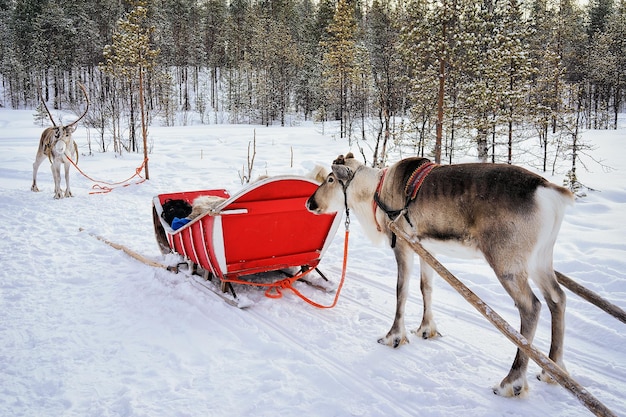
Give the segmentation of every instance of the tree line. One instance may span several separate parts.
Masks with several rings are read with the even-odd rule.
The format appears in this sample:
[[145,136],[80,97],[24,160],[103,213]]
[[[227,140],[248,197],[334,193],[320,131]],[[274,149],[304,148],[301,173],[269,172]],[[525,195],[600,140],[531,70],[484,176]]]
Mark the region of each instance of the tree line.
[[288,124],[290,117],[339,122],[339,135],[373,149],[373,165],[383,165],[390,148],[400,146],[441,161],[472,151],[482,160],[514,162],[517,143],[531,133],[539,140],[541,166],[547,171],[557,154],[571,158],[575,175],[576,152],[580,152],[579,130],[587,128],[617,128],[618,112],[623,111],[626,80],[626,6],[624,0],[591,0],[584,9],[571,0],[73,0],[0,0],[0,70],[4,93],[0,105],[13,108],[38,108],[42,97],[56,109],[70,109],[81,105],[78,82],[88,85],[93,106],[88,123],[100,133],[96,145],[101,151],[140,151],[136,139],[141,123],[183,124],[195,116],[203,123],[229,123]]

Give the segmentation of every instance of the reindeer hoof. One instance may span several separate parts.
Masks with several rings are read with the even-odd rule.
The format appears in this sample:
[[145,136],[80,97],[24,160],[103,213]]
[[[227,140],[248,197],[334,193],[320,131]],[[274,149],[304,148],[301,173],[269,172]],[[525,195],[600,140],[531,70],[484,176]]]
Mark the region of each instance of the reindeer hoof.
[[[556,384],[558,383],[556,379],[544,370],[540,371],[536,376],[539,381],[545,382],[551,384]],[[567,374],[568,374],[567,370],[562,360],[555,361],[562,371],[563,371]]]
[[525,378],[520,378],[510,383],[503,382],[498,386],[493,388],[493,393],[500,396],[507,397],[521,397],[525,396],[528,391],[528,385]]
[[35,192],[39,192],[40,191],[36,185],[34,185],[31,187],[31,191]]
[[421,326],[417,329],[412,331],[412,333],[423,339],[431,339],[443,336],[437,331],[436,326]]
[[378,340],[378,343],[393,347],[393,348],[397,348],[402,345],[404,344],[408,344],[409,342],[408,338],[404,335],[399,335],[395,336],[391,335],[387,335],[387,336]]
[[545,382],[551,384],[556,384],[557,382],[553,377],[544,371],[540,372],[542,373],[537,374],[537,379],[540,381]]

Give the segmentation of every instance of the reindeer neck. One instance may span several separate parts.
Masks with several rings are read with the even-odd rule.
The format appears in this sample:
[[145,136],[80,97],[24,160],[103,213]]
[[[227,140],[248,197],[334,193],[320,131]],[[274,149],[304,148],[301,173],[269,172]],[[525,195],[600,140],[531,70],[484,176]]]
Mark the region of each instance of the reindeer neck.
[[348,204],[367,236],[375,243],[379,243],[385,235],[377,229],[375,215],[373,208],[374,194],[376,190],[381,173],[380,169],[365,166],[361,166],[356,173],[348,189]]

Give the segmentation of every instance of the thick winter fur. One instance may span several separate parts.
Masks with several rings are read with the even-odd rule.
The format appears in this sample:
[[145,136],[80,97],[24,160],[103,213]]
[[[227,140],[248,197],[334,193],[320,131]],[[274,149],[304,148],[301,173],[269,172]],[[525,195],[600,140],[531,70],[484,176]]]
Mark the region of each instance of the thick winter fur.
[[[35,162],[33,164],[33,182],[31,188],[32,191],[39,191],[36,180],[38,169],[42,162],[46,159],[50,160],[55,187],[54,194],[55,199],[73,196],[70,189],[69,180],[70,158],[77,162],[78,158],[78,152],[76,143],[71,136],[75,128],[74,126],[60,126],[58,127],[49,127],[44,130],[41,136]],[[65,166],[64,167],[66,189],[64,193],[61,189],[61,165]]]
[[199,216],[214,209],[226,199],[222,197],[214,196],[200,196],[193,200],[192,207],[192,212],[186,217],[190,219],[194,219]]
[[[417,237],[425,248],[431,252],[460,257],[483,257],[493,269],[501,284],[513,299],[520,315],[522,333],[529,341],[533,340],[541,305],[529,286],[528,277],[533,280],[544,296],[552,317],[552,338],[549,357],[563,367],[563,352],[565,295],[557,282],[552,265],[553,249],[566,207],[573,202],[573,195],[566,189],[550,183],[542,177],[516,166],[493,164],[438,165],[425,179],[416,197],[407,207],[408,222],[404,215],[399,215],[396,222],[410,234]],[[373,242],[386,239],[391,244],[393,235],[387,226],[389,218],[381,208],[373,205],[373,198],[383,171],[363,165],[350,154],[335,160],[329,175],[307,202],[307,208],[316,214],[345,210],[345,201]],[[395,317],[390,331],[378,342],[395,347],[408,342],[404,321],[404,310],[408,293],[408,283],[415,253],[403,240],[397,239],[393,249],[397,264],[397,304]],[[401,210],[406,204],[405,185],[416,168],[429,160],[422,158],[408,158],[395,164],[388,169],[380,190],[380,202],[390,210]],[[423,298],[423,316],[421,324],[413,333],[423,338],[432,338],[439,335],[431,307],[433,270],[420,258],[421,291]],[[494,390],[497,395],[516,396],[527,392],[526,372],[529,358],[518,349],[516,356],[509,373]],[[550,381],[548,374],[540,374],[538,379]]]
[[[89,106],[89,101],[84,87],[80,85],[85,97],[87,104],[85,111],[77,120],[70,124],[65,126],[57,126],[42,98],[42,102],[54,126],[46,128],[42,133],[39,143],[35,161],[33,164],[33,182],[31,188],[32,191],[38,192],[37,181],[37,173],[40,165],[46,158],[50,161],[55,186],[54,197],[56,199],[73,196],[70,189],[69,179],[70,159],[77,163],[78,161],[78,148],[76,143],[72,138],[72,134],[76,129],[76,125],[87,113]],[[64,193],[61,189],[61,165],[65,166],[64,167],[66,189]]]

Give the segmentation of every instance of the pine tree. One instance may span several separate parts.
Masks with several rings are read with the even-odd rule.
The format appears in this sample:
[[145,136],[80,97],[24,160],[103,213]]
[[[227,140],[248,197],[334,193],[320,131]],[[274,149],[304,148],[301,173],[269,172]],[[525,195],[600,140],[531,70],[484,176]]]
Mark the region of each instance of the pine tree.
[[436,124],[436,107],[438,88],[437,46],[435,42],[436,38],[432,33],[433,26],[431,25],[432,11],[427,0],[407,0],[405,20],[400,23],[402,28],[400,32],[400,52],[407,67],[407,75],[411,100],[409,104],[412,123],[416,133],[415,146],[419,155],[425,156],[425,149],[429,140],[433,137],[432,126]]
[[380,122],[380,128],[377,138],[373,156],[373,163],[377,166],[383,165],[386,159],[387,147],[392,131],[391,120],[399,110],[401,101],[400,92],[403,81],[403,72],[404,66],[399,51],[399,32],[396,27],[398,22],[394,22],[391,7],[382,3],[378,0],[374,0],[373,4],[366,17],[367,31],[366,43],[369,50],[369,60],[371,64],[371,70],[376,97],[374,101]]
[[[426,138],[432,137],[432,132],[424,130],[428,126],[435,125],[433,157],[437,163],[441,161],[446,122],[454,132],[456,113],[455,109],[457,98],[457,86],[460,80],[460,75],[458,63],[462,62],[458,57],[459,45],[466,41],[471,46],[471,40],[463,38],[463,29],[460,25],[464,8],[468,7],[465,0],[448,0],[432,3],[426,0],[410,0],[407,6],[408,17],[402,32],[402,50],[410,69],[413,100],[412,113],[417,129],[422,132],[420,141],[423,148]],[[472,17],[470,13],[465,12],[468,17]]]
[[226,100],[231,122],[236,123],[247,117],[248,122],[252,118],[253,106],[253,100],[250,82],[252,78],[250,59],[250,54],[252,38],[252,29],[257,19],[247,0],[232,0],[230,3],[225,28],[227,42],[225,71],[226,81]]
[[529,103],[529,110],[528,115],[538,134],[542,152],[542,170],[547,172],[549,137],[549,128],[559,107],[557,102],[561,99],[555,92],[557,86],[564,83],[565,69],[557,50],[557,39],[556,34],[557,20],[554,12],[547,7],[545,0],[535,0],[531,13],[530,32],[528,39],[532,67],[536,69],[530,80]]
[[587,33],[590,38],[595,35],[593,34],[605,32],[608,20],[613,8],[613,0],[591,0],[589,6],[589,23],[587,29]]
[[522,20],[522,14],[517,0],[509,0],[500,11],[501,15],[499,37],[498,41],[501,52],[499,62],[503,76],[504,84],[502,99],[502,103],[507,134],[507,154],[506,163],[513,164],[514,125],[519,124],[528,112],[527,100],[528,94],[528,86],[532,73],[532,65],[529,52],[529,46],[525,38],[529,28],[526,22]]
[[[303,0],[297,4],[296,14],[298,14],[299,28],[295,36],[299,51],[302,56],[302,65],[298,72],[297,77],[296,84],[294,88],[296,111],[302,111],[306,121],[312,115],[314,110],[320,107],[321,103],[321,59],[320,48],[321,32],[317,25],[318,21],[318,14],[322,13],[322,7],[326,7],[323,1],[316,9],[311,0]],[[324,28],[328,25],[324,22]],[[332,19],[332,13],[329,18]]]
[[225,25],[227,10],[226,0],[208,0],[204,5],[202,12],[202,28],[204,52],[206,63],[210,71],[210,100],[211,106],[214,110],[218,111],[218,90],[219,70],[225,66],[226,62],[226,39],[224,35],[226,30]]
[[621,0],[610,17],[607,26],[607,33],[610,38],[609,51],[615,58],[615,71],[612,78],[614,83],[613,100],[613,128],[617,130],[618,122],[618,115],[622,106],[626,89],[626,1]]
[[286,24],[273,18],[266,12],[261,12],[254,25],[250,53],[250,61],[255,73],[255,93],[257,101],[257,107],[261,114],[261,122],[266,125],[278,118],[284,127],[286,114],[289,107],[291,92],[295,82],[297,72],[302,63],[302,58]]
[[332,21],[328,27],[329,40],[322,40],[320,44],[324,51],[322,64],[323,68],[324,88],[326,92],[327,101],[335,106],[336,119],[340,120],[340,137],[345,137],[349,135],[350,114],[349,112],[350,98],[349,94],[357,72],[357,54],[356,35],[357,27],[354,15],[354,9],[348,0],[339,0]]
[[[144,84],[146,73],[154,68],[159,51],[158,49],[151,49],[151,34],[154,30],[154,26],[149,26],[147,20],[147,0],[132,0],[132,10],[122,19],[118,21],[118,30],[113,36],[113,44],[105,46],[103,54],[105,60],[102,66],[103,71],[116,77],[120,77],[129,80],[131,87],[133,84],[133,80],[137,80],[141,121],[146,179],[149,179],[146,112],[144,97]],[[131,88],[131,101],[133,92]]]

